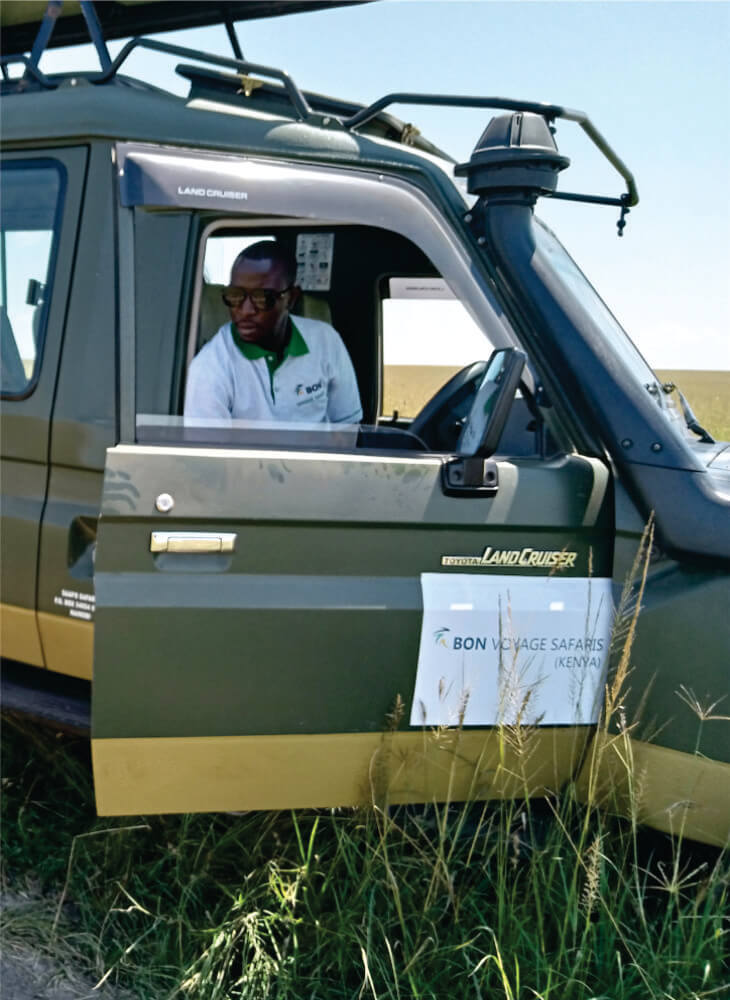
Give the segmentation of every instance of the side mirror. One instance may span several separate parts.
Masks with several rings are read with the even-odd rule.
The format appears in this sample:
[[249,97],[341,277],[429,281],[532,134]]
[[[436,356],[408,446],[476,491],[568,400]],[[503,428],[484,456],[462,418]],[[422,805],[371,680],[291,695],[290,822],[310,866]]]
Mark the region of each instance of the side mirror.
[[45,285],[36,279],[29,279],[26,294],[26,304],[32,306],[37,306],[42,302],[45,290]]
[[456,450],[459,455],[487,457],[495,452],[499,444],[526,361],[526,354],[514,348],[495,350],[490,358],[484,375],[474,398],[473,403],[458,440]]
[[456,450],[459,456],[445,463],[442,468],[442,490],[448,496],[489,497],[496,495],[499,487],[497,462],[489,458],[498,447],[526,361],[525,354],[513,348],[493,351],[477,391],[470,411],[458,440]]

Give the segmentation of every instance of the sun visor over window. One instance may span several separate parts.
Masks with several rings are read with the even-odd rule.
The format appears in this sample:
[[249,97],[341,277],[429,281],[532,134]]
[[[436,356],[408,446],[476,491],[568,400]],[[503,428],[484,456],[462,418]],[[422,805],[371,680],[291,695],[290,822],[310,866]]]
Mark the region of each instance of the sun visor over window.
[[[310,166],[188,151],[166,150],[141,144],[119,143],[116,148],[120,197],[123,206],[172,207],[295,217],[301,217],[304,211],[309,218],[351,221],[358,213],[358,204],[364,219],[369,219],[372,213],[370,194],[376,184],[384,219],[403,215],[404,188],[380,184],[368,173],[320,166]],[[405,197],[414,209],[412,188]]]

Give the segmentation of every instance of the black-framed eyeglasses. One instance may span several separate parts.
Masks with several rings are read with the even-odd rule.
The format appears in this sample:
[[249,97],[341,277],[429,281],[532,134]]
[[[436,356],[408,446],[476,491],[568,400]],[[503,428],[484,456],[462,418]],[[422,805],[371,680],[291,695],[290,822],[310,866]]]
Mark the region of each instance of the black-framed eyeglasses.
[[278,300],[291,290],[293,284],[282,290],[266,289],[267,288],[249,290],[235,286],[228,286],[222,290],[222,300],[229,309],[241,308],[247,299],[250,299],[255,311],[266,311],[272,309]]

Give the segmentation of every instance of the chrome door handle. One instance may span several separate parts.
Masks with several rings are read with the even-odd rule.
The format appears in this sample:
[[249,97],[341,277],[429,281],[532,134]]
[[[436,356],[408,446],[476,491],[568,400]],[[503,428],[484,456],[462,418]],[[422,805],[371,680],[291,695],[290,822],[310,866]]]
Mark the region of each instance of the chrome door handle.
[[150,552],[205,553],[229,553],[235,550],[236,533],[214,533],[152,531],[150,545]]

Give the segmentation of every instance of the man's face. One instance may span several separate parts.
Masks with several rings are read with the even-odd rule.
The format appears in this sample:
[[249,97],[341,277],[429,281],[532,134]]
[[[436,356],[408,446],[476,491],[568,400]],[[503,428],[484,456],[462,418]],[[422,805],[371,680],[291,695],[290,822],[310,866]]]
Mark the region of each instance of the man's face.
[[241,339],[250,343],[274,347],[283,337],[287,327],[288,312],[296,293],[294,287],[286,291],[287,281],[285,273],[280,265],[270,260],[253,260],[243,259],[234,266],[231,273],[231,285],[246,291],[265,290],[284,294],[277,297],[270,308],[257,309],[249,296],[239,305],[230,307],[231,317]]

